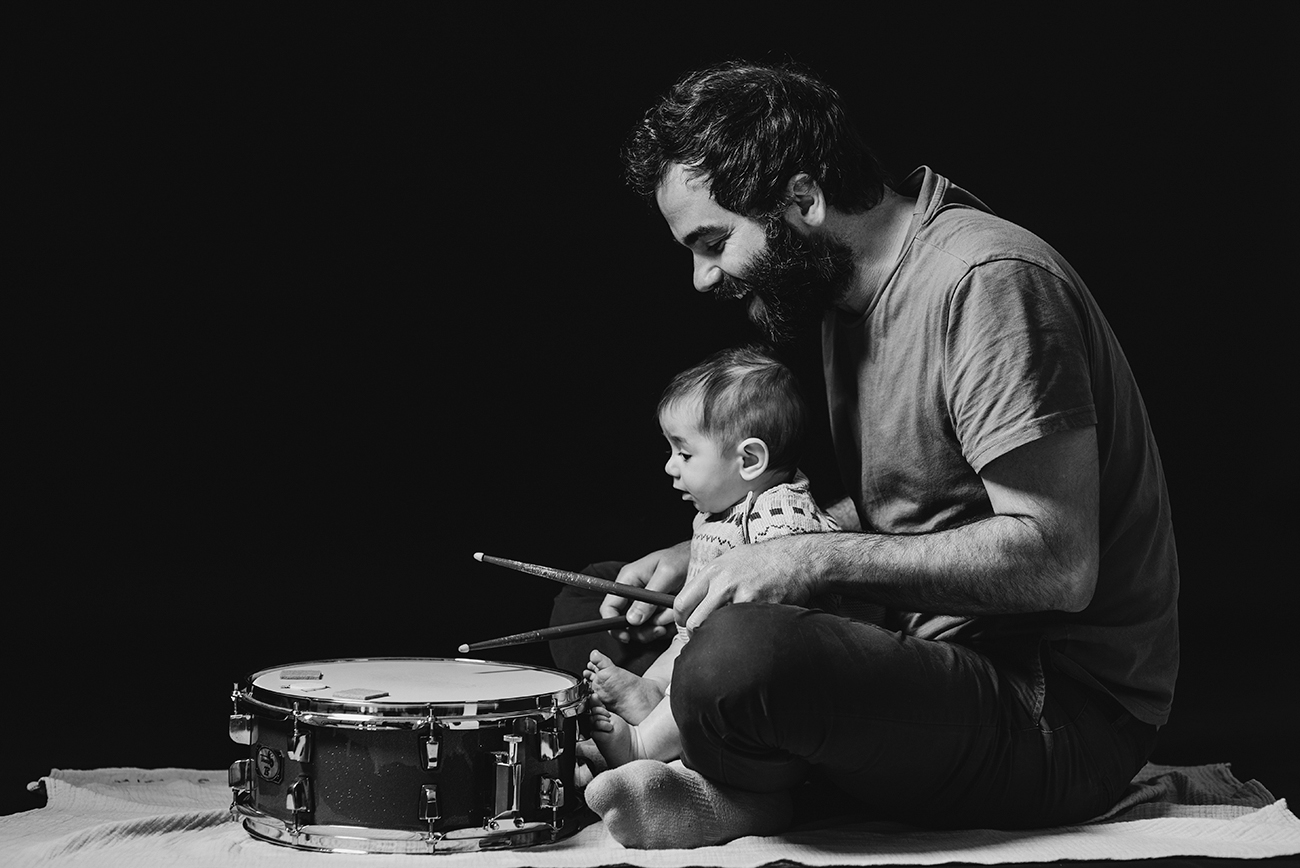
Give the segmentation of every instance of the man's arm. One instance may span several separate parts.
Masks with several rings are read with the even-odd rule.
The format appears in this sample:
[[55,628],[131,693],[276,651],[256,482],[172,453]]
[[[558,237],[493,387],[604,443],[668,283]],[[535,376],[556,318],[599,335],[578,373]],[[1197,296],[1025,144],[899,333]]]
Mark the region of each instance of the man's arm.
[[737,548],[706,565],[677,595],[677,620],[695,629],[721,604],[750,601],[803,603],[816,594],[833,592],[870,599],[893,608],[949,614],[1000,614],[1051,610],[1080,611],[1091,600],[1098,569],[1098,458],[1094,426],[1049,435],[992,460],[980,473],[995,515],[957,528],[928,534],[886,535],[856,533],[808,534]]

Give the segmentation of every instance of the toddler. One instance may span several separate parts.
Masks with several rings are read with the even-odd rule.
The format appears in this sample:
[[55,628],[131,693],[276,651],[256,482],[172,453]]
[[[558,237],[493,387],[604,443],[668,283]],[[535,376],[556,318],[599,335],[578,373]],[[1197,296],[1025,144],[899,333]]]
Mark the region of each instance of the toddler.
[[[755,348],[726,349],[674,377],[658,405],[659,423],[671,450],[664,469],[683,498],[696,506],[687,580],[704,564],[736,546],[786,535],[840,530],[837,522],[812,500],[808,479],[795,466],[804,435],[806,410],[791,370]],[[593,651],[584,673],[596,700],[592,711],[593,739],[611,768],[637,759],[674,760],[680,755],[680,739],[667,696],[675,658],[689,637],[682,626],[668,648],[640,677],[619,667],[600,651]],[[812,604],[863,620],[881,621],[883,608],[863,603],[846,607],[838,598],[814,600]]]

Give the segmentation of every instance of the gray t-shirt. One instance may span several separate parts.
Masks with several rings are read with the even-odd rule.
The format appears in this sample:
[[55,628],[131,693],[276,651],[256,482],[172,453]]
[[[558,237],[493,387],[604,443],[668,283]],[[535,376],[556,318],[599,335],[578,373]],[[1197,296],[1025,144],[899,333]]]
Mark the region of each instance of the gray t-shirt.
[[897,191],[918,201],[900,263],[863,316],[829,313],[823,324],[823,348],[833,436],[840,469],[865,530],[891,534],[936,532],[993,515],[978,473],[992,460],[1020,446],[1057,432],[1095,424],[1099,448],[1101,562],[1093,600],[1085,610],[974,618],[910,612],[901,621],[907,631],[924,638],[978,642],[1038,634],[1048,640],[1056,666],[1113,694],[1136,718],[1158,725],[1167,721],[1178,665],[1178,569],[1168,497],[1156,444],[1133,375],[1113,333],[1082,280],[1056,251],[1031,233],[991,214],[980,201],[922,166]]

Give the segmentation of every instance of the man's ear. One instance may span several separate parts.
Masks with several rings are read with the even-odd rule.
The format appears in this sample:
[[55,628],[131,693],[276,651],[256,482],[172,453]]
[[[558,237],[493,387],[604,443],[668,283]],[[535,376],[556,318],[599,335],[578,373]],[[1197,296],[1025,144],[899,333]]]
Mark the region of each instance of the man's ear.
[[770,456],[768,448],[765,442],[758,438],[747,438],[737,446],[737,453],[741,463],[740,472],[741,478],[747,481],[754,481],[768,470]]
[[827,205],[824,193],[818,184],[805,173],[799,173],[791,177],[787,184],[786,195],[791,204],[787,211],[787,216],[792,222],[801,223],[809,227],[819,227],[825,222]]

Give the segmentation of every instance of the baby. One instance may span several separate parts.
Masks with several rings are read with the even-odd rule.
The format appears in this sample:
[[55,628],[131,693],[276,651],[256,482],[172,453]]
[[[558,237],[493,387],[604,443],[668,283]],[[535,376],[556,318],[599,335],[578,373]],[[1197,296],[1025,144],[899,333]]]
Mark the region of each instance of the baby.
[[[734,547],[786,535],[840,530],[838,525],[812,498],[807,477],[796,469],[807,413],[792,372],[776,360],[753,348],[723,350],[673,378],[657,406],[660,425],[671,451],[664,469],[681,495],[696,506],[687,580],[704,564]],[[689,637],[682,626],[668,648],[640,677],[617,666],[604,653],[593,651],[584,674],[597,701],[592,713],[593,740],[611,768],[637,759],[672,760],[680,755],[680,736],[667,699],[674,661]],[[864,603],[856,612],[843,611],[838,599],[823,599],[812,604],[865,620],[879,621],[884,610]]]

